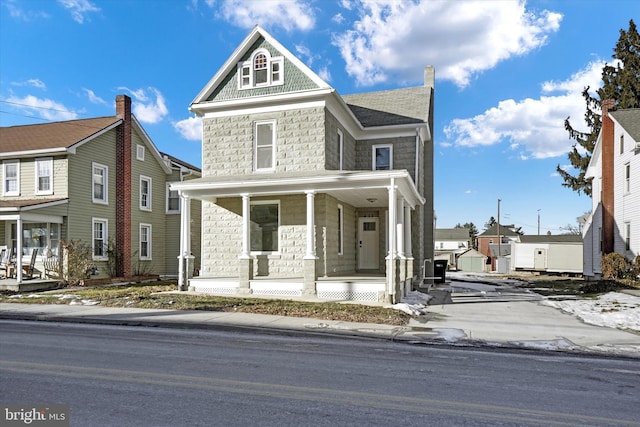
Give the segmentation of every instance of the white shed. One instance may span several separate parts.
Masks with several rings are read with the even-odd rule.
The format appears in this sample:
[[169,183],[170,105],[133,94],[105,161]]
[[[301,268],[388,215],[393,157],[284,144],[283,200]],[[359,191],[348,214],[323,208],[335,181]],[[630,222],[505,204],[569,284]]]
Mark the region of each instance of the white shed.
[[511,269],[515,271],[531,271],[555,273],[568,273],[581,274],[583,270],[583,247],[582,236],[578,235],[542,235],[526,236],[521,236],[521,242],[511,242]]

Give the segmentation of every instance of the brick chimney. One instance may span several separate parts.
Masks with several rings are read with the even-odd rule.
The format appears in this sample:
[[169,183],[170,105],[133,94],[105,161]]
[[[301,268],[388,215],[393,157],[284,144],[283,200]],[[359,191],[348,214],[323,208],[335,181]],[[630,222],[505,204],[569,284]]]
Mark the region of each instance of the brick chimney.
[[131,112],[131,98],[125,95],[116,95],[116,115],[124,121],[116,129],[116,169],[115,173],[116,193],[116,240],[115,244],[116,254],[116,275],[120,277],[131,277],[132,233],[131,224],[132,202],[131,186],[132,182],[132,159]]
[[615,107],[615,102],[612,98],[601,101],[602,116],[601,117],[602,124],[601,128],[602,158],[602,195],[601,200],[603,212],[602,215],[602,230],[603,254],[614,252],[615,231],[614,214],[614,124],[608,112]]

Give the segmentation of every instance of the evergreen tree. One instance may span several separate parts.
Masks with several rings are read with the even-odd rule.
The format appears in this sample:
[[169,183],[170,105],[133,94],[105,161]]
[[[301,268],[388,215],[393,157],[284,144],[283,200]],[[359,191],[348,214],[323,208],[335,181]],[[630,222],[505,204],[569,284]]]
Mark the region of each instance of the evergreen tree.
[[478,234],[478,232],[477,227],[472,223],[474,222],[469,222],[462,225],[459,223],[456,224],[454,228],[467,228],[469,231],[469,237],[473,248],[476,249],[476,238]]
[[615,47],[613,56],[614,65],[605,64],[602,73],[603,86],[596,91],[597,96],[592,96],[589,92],[589,87],[585,88],[582,94],[586,102],[585,123],[590,131],[580,132],[571,125],[569,118],[565,120],[564,126],[569,133],[570,138],[576,141],[568,155],[570,163],[577,171],[577,175],[575,176],[564,170],[558,165],[556,169],[564,181],[562,185],[580,193],[584,192],[587,196],[591,196],[591,181],[584,177],[601,128],[600,102],[612,98],[615,102],[615,109],[634,108],[640,108],[640,38],[634,21],[630,19],[628,31],[620,30],[620,37]]

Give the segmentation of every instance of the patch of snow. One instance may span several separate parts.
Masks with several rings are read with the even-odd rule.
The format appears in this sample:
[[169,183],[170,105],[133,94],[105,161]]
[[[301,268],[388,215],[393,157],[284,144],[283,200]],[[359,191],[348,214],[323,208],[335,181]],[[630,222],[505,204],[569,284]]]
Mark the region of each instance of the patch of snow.
[[427,305],[432,296],[418,291],[410,291],[406,296],[402,298],[400,303],[395,304],[390,307],[393,309],[399,310],[413,316],[417,316],[427,314]]
[[99,301],[83,299],[84,300],[76,301],[78,300],[73,300],[68,304],[71,305],[76,305],[91,306],[98,305],[99,303]]
[[467,337],[465,333],[461,329],[447,328],[433,328],[432,331],[438,333],[438,338],[444,340],[448,342],[454,342],[458,341]]
[[557,339],[555,340],[544,340],[522,341],[515,341],[510,343],[520,347],[531,349],[546,350],[561,350],[574,349],[578,347],[571,342],[565,339]]
[[573,315],[577,317],[586,323],[600,326],[640,332],[640,297],[617,292],[610,292],[594,299],[556,300],[546,300],[541,302],[542,304],[556,308]]

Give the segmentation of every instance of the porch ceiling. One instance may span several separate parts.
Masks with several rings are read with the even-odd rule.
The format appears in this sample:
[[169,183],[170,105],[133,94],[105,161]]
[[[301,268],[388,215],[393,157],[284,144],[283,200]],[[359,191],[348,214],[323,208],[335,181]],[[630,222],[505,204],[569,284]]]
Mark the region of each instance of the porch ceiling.
[[253,196],[274,196],[288,194],[300,194],[310,191],[329,194],[341,201],[357,207],[388,207],[388,188],[393,183],[397,188],[400,195],[413,207],[424,203],[424,199],[418,192],[409,173],[405,170],[393,171],[318,171],[290,174],[259,174],[239,176],[222,176],[208,177],[171,184],[172,190],[177,190],[187,196],[212,202],[219,197],[236,197],[246,194]]

